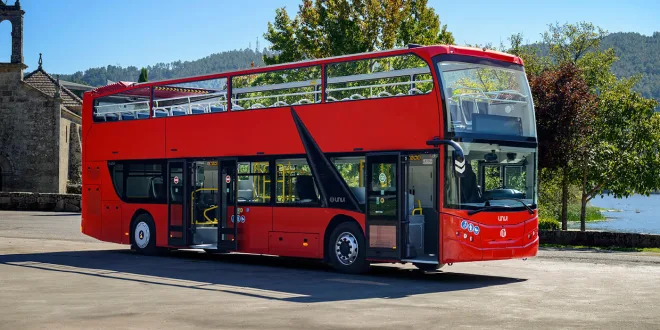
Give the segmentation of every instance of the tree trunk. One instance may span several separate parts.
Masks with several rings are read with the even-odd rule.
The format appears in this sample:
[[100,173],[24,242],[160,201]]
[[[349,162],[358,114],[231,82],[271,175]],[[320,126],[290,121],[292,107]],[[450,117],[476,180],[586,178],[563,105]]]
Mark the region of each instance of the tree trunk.
[[581,204],[580,223],[580,229],[583,233],[586,229],[586,213],[587,197],[585,193],[583,192],[581,200]]
[[561,214],[562,230],[565,231],[567,230],[567,218],[568,196],[569,181],[568,174],[568,168],[564,166],[562,173],[563,176],[562,181],[562,207]]
[[586,165],[583,173],[582,184],[582,188],[581,201],[580,224],[580,229],[583,233],[586,229],[586,206],[588,201],[587,184],[587,172]]

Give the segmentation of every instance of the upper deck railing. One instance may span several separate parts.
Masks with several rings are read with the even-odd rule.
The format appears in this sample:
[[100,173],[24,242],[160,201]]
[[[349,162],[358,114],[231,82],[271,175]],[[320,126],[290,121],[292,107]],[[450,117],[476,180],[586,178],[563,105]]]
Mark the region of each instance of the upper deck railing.
[[[225,87],[217,89],[196,89],[204,91],[170,97],[154,96],[153,86],[150,95],[135,95],[138,93],[127,93],[123,99],[121,93],[109,96],[113,99],[106,101],[100,97],[94,106],[94,121],[103,122],[168,117],[258,109],[296,105],[313,104],[429,94],[433,91],[434,83],[429,65],[414,53],[386,57],[370,58],[347,62],[331,63],[313,68],[307,72],[282,72],[286,70],[260,73],[260,78],[255,75],[223,78],[225,82],[215,83]],[[161,90],[170,90],[177,91],[177,85],[159,86]],[[232,80],[231,87],[227,88],[227,78]],[[325,70],[326,75],[322,78],[321,73]],[[297,70],[306,68],[293,68],[289,70]],[[243,85],[232,88],[240,83]],[[295,79],[296,75],[302,78]]]

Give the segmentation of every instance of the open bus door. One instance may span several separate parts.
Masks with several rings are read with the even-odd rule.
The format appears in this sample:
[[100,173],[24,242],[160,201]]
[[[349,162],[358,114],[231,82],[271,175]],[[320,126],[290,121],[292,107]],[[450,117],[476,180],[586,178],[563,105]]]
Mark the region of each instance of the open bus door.
[[220,189],[218,225],[218,238],[217,249],[221,251],[236,251],[238,248],[238,225],[241,221],[241,217],[237,203],[238,178],[237,174],[238,172],[237,159],[233,158],[224,158],[219,160],[219,167],[221,175],[219,175],[219,185]]
[[367,245],[366,250],[366,258],[376,260],[390,260],[397,261],[402,258],[401,234],[402,226],[402,192],[405,191],[402,172],[401,154],[396,153],[375,153],[366,155],[366,181],[366,221],[365,219]]

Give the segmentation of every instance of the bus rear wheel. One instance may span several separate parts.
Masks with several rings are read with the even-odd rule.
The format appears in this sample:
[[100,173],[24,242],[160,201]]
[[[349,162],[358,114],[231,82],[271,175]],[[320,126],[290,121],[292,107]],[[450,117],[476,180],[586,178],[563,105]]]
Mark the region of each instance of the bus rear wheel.
[[365,239],[359,226],[353,222],[343,222],[334,229],[327,242],[328,254],[331,266],[336,270],[343,273],[349,273],[354,274],[366,272],[369,268],[369,264],[366,260],[365,256],[366,252]]
[[156,234],[154,222],[150,215],[146,214],[141,214],[133,221],[133,225],[131,229],[131,247],[139,253],[147,255],[154,255],[157,253],[156,242]]

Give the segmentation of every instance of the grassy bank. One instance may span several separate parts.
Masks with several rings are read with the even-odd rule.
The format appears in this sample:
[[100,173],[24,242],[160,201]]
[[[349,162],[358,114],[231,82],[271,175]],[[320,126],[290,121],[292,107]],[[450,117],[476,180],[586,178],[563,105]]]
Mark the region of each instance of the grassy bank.
[[[548,212],[548,210],[543,210],[541,205],[539,220],[539,228],[543,230],[559,230],[561,227],[560,216],[559,218],[560,213],[556,212]],[[603,209],[593,206],[588,205],[585,214],[585,222],[591,222],[607,220],[603,213],[602,214]],[[580,222],[580,204],[569,204],[568,209],[568,222]]]
[[[559,182],[560,177],[544,169],[541,172],[539,178],[539,209],[540,225],[541,229],[557,229],[562,227],[559,221],[561,217],[561,210],[562,190]],[[567,213],[568,222],[580,222],[581,200],[582,191],[577,185],[569,185],[567,198],[568,202]],[[602,209],[589,204],[587,204],[585,215],[585,221],[590,222],[606,220],[605,216]]]
[[[587,222],[602,221],[607,219],[602,213],[603,209],[593,206],[588,205],[586,208],[585,217],[585,221]],[[581,204],[569,204],[568,209],[568,221],[572,221],[579,222],[580,220],[580,216]]]

